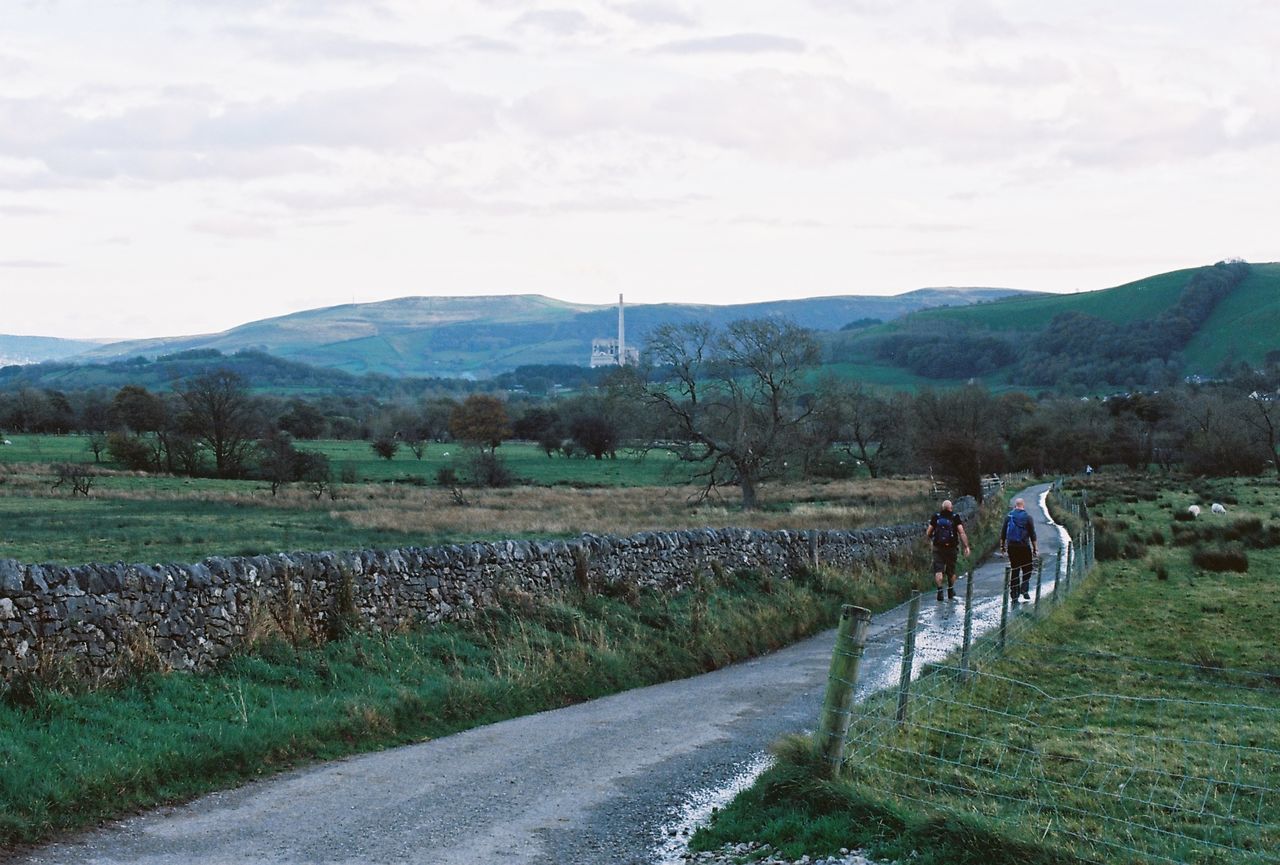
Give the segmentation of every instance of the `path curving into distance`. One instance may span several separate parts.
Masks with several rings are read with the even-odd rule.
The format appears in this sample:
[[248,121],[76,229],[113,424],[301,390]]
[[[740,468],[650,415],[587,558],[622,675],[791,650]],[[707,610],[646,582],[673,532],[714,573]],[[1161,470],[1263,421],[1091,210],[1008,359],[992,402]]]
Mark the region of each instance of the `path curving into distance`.
[[[650,865],[671,860],[671,851],[662,849],[676,814],[689,811],[690,793],[745,784],[763,764],[762,753],[778,736],[814,727],[822,699],[835,631],[829,631],[778,652],[711,673],[504,722],[432,741],[303,769],[123,821],[29,853],[17,860],[25,865],[209,865],[223,863],[488,865]],[[858,689],[862,696],[897,681],[906,605],[874,616]],[[963,619],[963,581],[956,601],[935,602],[932,593],[925,594],[917,639],[920,664],[959,646]],[[1004,559],[995,559],[974,572],[974,634],[999,625]],[[1059,534],[1040,507],[1048,484],[1024,490],[1048,567],[1060,547]],[[1046,566],[1044,589],[1051,592],[1054,576]]]

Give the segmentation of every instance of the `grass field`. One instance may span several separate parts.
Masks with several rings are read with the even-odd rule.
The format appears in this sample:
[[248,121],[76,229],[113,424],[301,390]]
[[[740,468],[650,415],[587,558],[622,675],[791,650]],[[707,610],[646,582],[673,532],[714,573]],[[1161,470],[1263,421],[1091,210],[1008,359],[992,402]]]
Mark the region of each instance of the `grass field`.
[[[517,478],[530,484],[593,486],[645,486],[680,484],[690,477],[689,464],[682,464],[669,453],[656,451],[643,455],[622,450],[616,459],[549,458],[534,443],[508,442],[497,450]],[[470,456],[466,448],[455,444],[431,443],[420,461],[404,446],[391,461],[376,456],[368,442],[357,441],[320,440],[300,442],[299,449],[321,452],[329,456],[336,476],[348,470],[358,482],[434,483],[440,468],[452,468],[460,475],[466,476]],[[65,462],[94,463],[87,436],[9,435],[12,445],[0,447],[0,464]]]
[[[879,858],[909,857],[916,863],[1273,862],[1280,847],[1280,790],[1280,649],[1275,638],[1280,605],[1275,579],[1280,570],[1280,491],[1272,484],[1244,481],[1177,481],[1162,489],[1143,477],[1095,482],[1090,499],[1099,530],[1098,552],[1109,557],[1080,589],[1044,621],[1021,636],[1003,657],[984,663],[976,680],[962,689],[935,676],[922,681],[916,701],[933,707],[876,746],[861,751],[846,780],[823,782],[806,739],[782,744],[780,764],[694,839],[699,850],[742,839],[765,841],[791,854],[821,855],[845,847],[863,847]],[[1189,524],[1174,517],[1192,503],[1207,504],[1228,501],[1230,514]],[[1232,550],[1248,559],[1245,573],[1207,571],[1209,561],[1234,561]]]
[[582,472],[620,473],[621,483],[558,484],[466,491],[467,506],[458,506],[449,489],[418,480],[403,482],[396,467],[416,464],[416,459],[380,461],[364,443],[321,442],[336,460],[349,455],[362,479],[386,472],[381,481],[338,484],[333,494],[319,498],[305,485],[290,485],[275,495],[261,482],[194,479],[101,470],[87,498],[54,488],[54,463],[89,456],[80,437],[19,437],[3,451],[6,459],[40,460],[0,463],[0,558],[69,564],[91,561],[195,561],[211,555],[248,555],[284,551],[423,546],[479,540],[568,537],[583,533],[626,534],[649,530],[734,526],[765,528],[844,528],[919,520],[933,507],[926,482],[856,480],[821,483],[779,483],[762,486],[762,509],[744,514],[732,488],[722,496],[698,501],[699,487],[668,484],[632,485],[660,474],[663,458],[603,460],[548,459],[531,447],[513,449],[531,468]]

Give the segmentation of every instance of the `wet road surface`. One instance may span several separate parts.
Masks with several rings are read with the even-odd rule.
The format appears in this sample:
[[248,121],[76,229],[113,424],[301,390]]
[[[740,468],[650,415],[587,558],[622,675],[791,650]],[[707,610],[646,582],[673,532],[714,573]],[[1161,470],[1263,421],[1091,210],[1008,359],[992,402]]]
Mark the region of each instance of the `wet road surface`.
[[[382,863],[591,865],[669,862],[675,848],[668,834],[679,814],[698,810],[694,791],[718,791],[760,769],[762,752],[780,735],[813,728],[821,703],[835,633],[830,631],[776,653],[712,673],[488,726],[437,740],[304,769],[124,821],[39,850],[18,860],[29,865],[116,865],[120,863]],[[874,616],[861,670],[860,695],[897,683],[906,605]],[[964,582],[960,581],[955,601],[934,602],[932,592],[924,596],[917,640],[918,666],[956,649],[962,637]],[[974,572],[974,635],[999,625],[1004,560],[996,558]],[[1047,484],[1024,491],[1046,561],[1042,592],[1051,593],[1059,538],[1039,505]]]

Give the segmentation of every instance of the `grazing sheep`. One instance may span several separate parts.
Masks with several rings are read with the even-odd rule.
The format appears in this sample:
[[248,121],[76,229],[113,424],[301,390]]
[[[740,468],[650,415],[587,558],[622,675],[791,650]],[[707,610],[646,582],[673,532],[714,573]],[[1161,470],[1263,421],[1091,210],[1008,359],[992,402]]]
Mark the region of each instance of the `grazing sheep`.
[[3,439],[3,444],[4,446],[8,446],[13,445],[11,441],[7,439]]
[[1211,507],[1212,513],[1217,514],[1225,514],[1226,510],[1225,506],[1220,503],[1213,503]]
[[1200,506],[1193,504],[1188,507],[1187,510],[1193,517],[1198,517],[1201,512]]

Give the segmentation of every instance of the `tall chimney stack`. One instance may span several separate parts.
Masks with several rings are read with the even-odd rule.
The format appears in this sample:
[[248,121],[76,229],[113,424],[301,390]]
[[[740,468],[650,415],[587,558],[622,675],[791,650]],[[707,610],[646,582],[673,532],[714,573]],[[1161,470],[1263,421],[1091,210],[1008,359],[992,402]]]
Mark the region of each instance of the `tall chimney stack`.
[[620,292],[618,306],[618,366],[626,366],[624,312],[623,294]]

